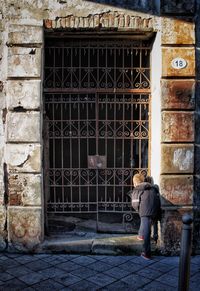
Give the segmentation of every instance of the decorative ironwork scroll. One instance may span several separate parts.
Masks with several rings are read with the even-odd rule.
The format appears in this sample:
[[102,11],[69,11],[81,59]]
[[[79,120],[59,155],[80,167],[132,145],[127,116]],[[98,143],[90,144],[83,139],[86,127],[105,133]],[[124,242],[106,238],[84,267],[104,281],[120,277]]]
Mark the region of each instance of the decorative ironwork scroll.
[[107,41],[91,40],[87,41],[81,40],[65,41],[57,41],[55,46],[55,40],[48,40],[46,44],[45,53],[45,72],[44,85],[45,89],[49,88],[56,89],[56,88],[85,89],[90,88],[109,89],[113,88],[118,89],[150,89],[150,43],[139,41],[125,41],[120,40],[116,41]]
[[50,40],[46,40],[45,55],[44,90],[45,116],[44,123],[47,130],[46,136],[49,152],[47,173],[49,194],[47,204],[47,211],[57,213],[96,213],[100,212],[127,213],[131,210],[130,200],[126,193],[132,188],[132,176],[138,172],[146,173],[148,168],[150,80],[150,47],[149,42],[120,40],[103,41],[97,40]]

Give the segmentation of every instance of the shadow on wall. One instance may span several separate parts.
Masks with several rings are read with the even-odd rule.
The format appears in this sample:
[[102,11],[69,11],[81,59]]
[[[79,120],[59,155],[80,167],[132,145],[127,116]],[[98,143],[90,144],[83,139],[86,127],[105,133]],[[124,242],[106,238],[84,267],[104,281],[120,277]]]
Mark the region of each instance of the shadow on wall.
[[186,21],[187,22],[194,22],[194,19],[192,17],[196,11],[197,8],[195,4],[195,0],[187,1],[180,0],[176,1],[172,1],[164,0],[161,1],[157,0],[122,0],[88,0],[85,2],[91,2],[95,3],[114,7],[123,9],[132,10],[139,13],[144,13],[149,14],[153,16],[165,15],[165,17],[172,18],[178,18]]
[[145,13],[149,13],[154,15],[158,15],[159,13],[159,2],[161,1],[149,0],[134,0],[136,1],[130,0],[88,0],[86,1],[90,2],[94,2],[99,4],[113,6],[123,9],[127,9]]

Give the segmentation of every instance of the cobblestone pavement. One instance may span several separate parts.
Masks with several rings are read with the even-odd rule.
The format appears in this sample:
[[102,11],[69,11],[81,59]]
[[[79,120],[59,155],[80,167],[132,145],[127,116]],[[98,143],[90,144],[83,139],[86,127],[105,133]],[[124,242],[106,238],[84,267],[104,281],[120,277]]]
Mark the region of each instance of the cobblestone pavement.
[[[169,290],[177,290],[178,282],[178,275],[179,257],[172,257],[154,256],[152,260],[148,261],[138,256],[116,256],[94,255],[80,255],[58,254],[41,254],[29,255],[4,253],[0,253],[0,290],[79,290],[124,290]],[[191,257],[190,286],[190,290],[195,291],[200,290],[200,256]]]

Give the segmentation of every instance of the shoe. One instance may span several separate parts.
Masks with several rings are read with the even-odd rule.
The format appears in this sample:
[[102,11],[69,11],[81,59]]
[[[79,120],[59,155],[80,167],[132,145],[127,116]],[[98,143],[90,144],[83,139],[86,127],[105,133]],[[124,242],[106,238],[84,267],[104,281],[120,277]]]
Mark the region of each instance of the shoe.
[[137,240],[141,240],[139,241],[144,240],[144,237],[142,236],[137,236]]
[[141,257],[145,259],[146,260],[151,260],[151,256],[147,255],[143,252],[141,253]]

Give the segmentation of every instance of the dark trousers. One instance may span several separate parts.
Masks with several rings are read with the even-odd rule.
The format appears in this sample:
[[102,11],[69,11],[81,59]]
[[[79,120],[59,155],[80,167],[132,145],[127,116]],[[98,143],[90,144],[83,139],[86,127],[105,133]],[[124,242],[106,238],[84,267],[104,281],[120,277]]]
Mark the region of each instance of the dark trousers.
[[141,220],[139,232],[139,235],[144,237],[144,240],[142,250],[146,255],[150,256],[151,254],[151,243],[150,239],[151,237],[151,232],[152,218],[147,216],[142,216],[144,217],[140,217]]
[[156,241],[157,243],[158,237],[158,220],[154,220],[152,227],[153,225],[152,229],[153,227],[153,237],[154,241]]

